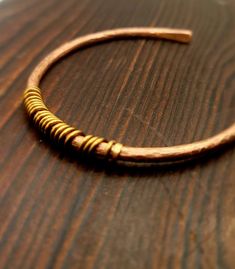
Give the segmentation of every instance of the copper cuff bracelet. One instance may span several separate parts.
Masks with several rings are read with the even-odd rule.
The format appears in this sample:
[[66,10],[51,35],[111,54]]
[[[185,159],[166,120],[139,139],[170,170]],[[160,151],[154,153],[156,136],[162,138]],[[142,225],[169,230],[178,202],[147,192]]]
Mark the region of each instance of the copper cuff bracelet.
[[51,65],[72,51],[86,46],[109,40],[125,37],[137,37],[157,39],[159,38],[184,43],[190,43],[192,36],[192,32],[188,30],[173,29],[165,28],[154,28],[144,27],[142,28],[126,28],[103,31],[77,38],[61,46],[53,51],[38,64],[28,79],[27,87],[24,93],[24,103],[27,111],[30,117],[41,131],[60,143],[67,145],[81,152],[90,153],[97,156],[111,159],[138,162],[169,162],[183,160],[195,157],[201,155],[218,148],[235,140],[235,124],[218,134],[207,139],[188,144],[166,147],[128,147],[114,141],[108,141],[101,137],[90,135],[86,135],[81,131],[65,123],[51,112],[49,110],[43,101],[39,84],[43,76]]

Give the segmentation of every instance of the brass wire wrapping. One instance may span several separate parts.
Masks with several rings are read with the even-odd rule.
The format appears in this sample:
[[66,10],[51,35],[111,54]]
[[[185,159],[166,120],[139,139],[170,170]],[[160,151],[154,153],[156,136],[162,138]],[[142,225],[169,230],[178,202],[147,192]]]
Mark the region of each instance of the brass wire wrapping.
[[[78,130],[74,127],[70,126],[61,120],[49,111],[44,102],[42,98],[40,89],[35,86],[29,87],[24,91],[24,104],[30,117],[33,121],[35,125],[39,128],[41,132],[49,136],[52,140],[64,145],[68,145],[74,138],[79,136],[83,136],[84,138],[79,148],[80,151],[84,153],[89,153],[89,154],[93,153],[98,145],[106,140],[101,137],[90,135],[84,135],[82,131]],[[113,140],[107,143],[106,157],[110,155],[111,148],[117,143]]]

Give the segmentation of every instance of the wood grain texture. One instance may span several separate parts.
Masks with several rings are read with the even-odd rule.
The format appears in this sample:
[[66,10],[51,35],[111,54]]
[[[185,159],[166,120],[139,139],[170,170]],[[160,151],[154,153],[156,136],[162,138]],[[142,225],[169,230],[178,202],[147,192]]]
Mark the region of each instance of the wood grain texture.
[[96,0],[43,1],[35,0],[2,0],[0,4],[0,119],[1,136],[0,161],[0,268],[83,268],[87,269],[110,268],[115,269],[170,268],[218,268],[233,269],[235,265],[234,247],[235,243],[235,150],[233,146],[226,151],[190,164],[171,167],[125,165],[118,165],[84,160],[61,152],[38,134],[26,117],[22,103],[22,95],[28,75],[39,60],[59,45],[80,35],[111,28],[137,26],[160,26],[193,29],[194,41],[189,47],[162,41],[129,40],[112,42],[85,49],[67,57],[50,70],[42,84],[45,101],[53,112],[69,123],[89,132],[135,146],[171,145],[191,142],[215,134],[234,122],[235,102],[235,0],[147,0],[143,1],[129,0]]

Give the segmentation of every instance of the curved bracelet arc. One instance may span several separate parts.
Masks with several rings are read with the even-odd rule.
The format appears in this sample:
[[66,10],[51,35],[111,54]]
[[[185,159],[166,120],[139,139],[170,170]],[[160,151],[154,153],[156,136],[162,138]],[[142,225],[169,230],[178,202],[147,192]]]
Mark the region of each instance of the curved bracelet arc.
[[127,37],[157,38],[184,43],[190,43],[192,36],[192,32],[188,30],[164,28],[137,27],[139,28],[124,28],[108,30],[79,37],[61,46],[53,51],[38,64],[29,77],[27,87],[24,93],[24,102],[28,113],[39,129],[45,133],[49,134],[52,139],[70,145],[76,150],[88,153],[92,153],[98,156],[119,160],[123,160],[135,162],[169,162],[192,158],[201,155],[235,141],[235,124],[216,135],[207,139],[188,144],[166,147],[128,147],[114,141],[108,141],[103,138],[91,135],[86,135],[81,131],[67,124],[50,112],[44,103],[39,86],[40,81],[50,66],[70,52],[88,45],[96,44],[108,40]]

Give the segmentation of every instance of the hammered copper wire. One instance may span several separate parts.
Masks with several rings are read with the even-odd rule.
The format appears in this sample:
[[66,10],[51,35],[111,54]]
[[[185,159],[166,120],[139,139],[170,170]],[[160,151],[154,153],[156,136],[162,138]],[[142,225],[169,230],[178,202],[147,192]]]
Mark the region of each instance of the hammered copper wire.
[[192,36],[192,32],[188,30],[173,29],[165,28],[154,28],[145,27],[141,28],[124,28],[104,31],[77,38],[63,45],[52,52],[39,63],[34,70],[28,80],[28,87],[24,94],[25,106],[30,116],[42,131],[49,134],[51,138],[66,144],[70,144],[76,149],[88,152],[88,153],[95,152],[98,156],[109,157],[114,159],[132,161],[171,161],[188,159],[205,153],[235,141],[235,124],[234,124],[222,132],[210,138],[189,144],[167,147],[128,147],[114,141],[107,141],[103,138],[98,137],[91,135],[84,135],[82,131],[68,125],[62,121],[49,111],[42,100],[40,88],[38,88],[40,81],[50,66],[67,54],[76,49],[108,40],[127,37],[156,38],[160,38],[183,43],[190,43]]

